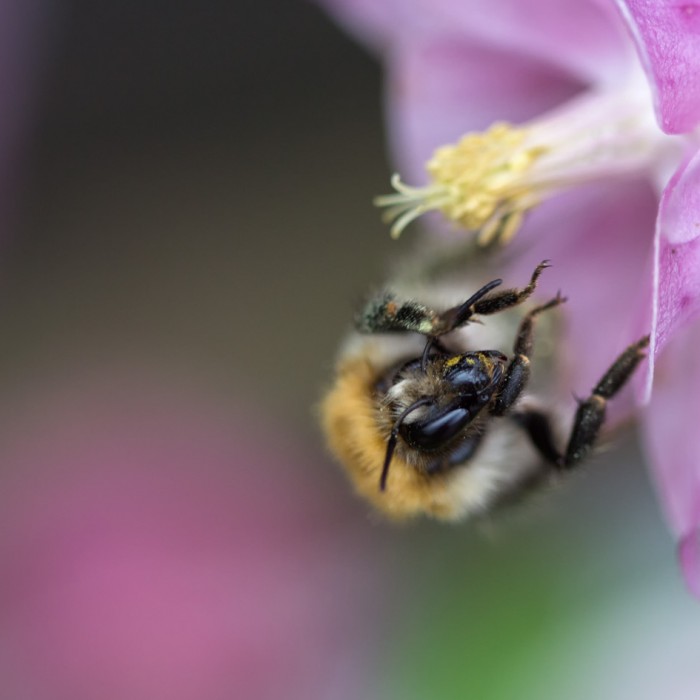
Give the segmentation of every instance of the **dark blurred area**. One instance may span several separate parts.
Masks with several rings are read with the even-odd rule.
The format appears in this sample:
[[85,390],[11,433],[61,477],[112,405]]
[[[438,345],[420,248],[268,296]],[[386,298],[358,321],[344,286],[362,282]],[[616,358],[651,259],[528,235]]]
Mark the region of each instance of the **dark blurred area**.
[[91,356],[148,359],[161,366],[202,376],[304,430],[309,430],[310,410],[356,296],[382,270],[388,243],[369,199],[385,182],[378,67],[338,32],[313,3],[250,3],[72,2],[53,9],[36,28],[44,61],[39,72],[29,156],[18,232],[6,247],[4,324],[7,339],[4,366],[12,382],[21,371],[34,374],[48,364],[90,361]]

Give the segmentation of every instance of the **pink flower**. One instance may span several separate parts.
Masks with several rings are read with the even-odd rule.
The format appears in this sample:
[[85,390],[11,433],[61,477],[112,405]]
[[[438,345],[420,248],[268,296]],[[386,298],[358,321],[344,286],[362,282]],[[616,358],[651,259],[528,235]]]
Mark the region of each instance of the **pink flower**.
[[73,376],[69,387],[27,396],[24,412],[15,398],[11,415],[4,408],[0,437],[0,548],[5,556],[0,584],[0,674],[4,697],[38,700],[188,700],[246,698],[362,697],[366,692],[366,671],[373,649],[364,624],[376,618],[376,599],[365,608],[373,589],[362,557],[367,545],[346,529],[336,506],[324,503],[317,478],[304,485],[309,468],[268,420],[263,431],[251,417],[123,375],[97,385]]
[[[700,435],[695,424],[700,413],[700,366],[694,341],[700,341],[700,58],[700,3],[636,0],[324,0],[341,22],[383,57],[387,72],[387,107],[392,145],[402,176],[393,178],[396,193],[379,199],[393,220],[396,235],[420,214],[436,209],[459,226],[476,231],[481,240],[515,241],[499,255],[509,277],[525,277],[535,261],[549,257],[556,264],[547,280],[553,292],[559,287],[569,296],[567,356],[576,391],[584,394],[619,350],[651,328],[652,342],[643,396],[648,399],[655,370],[654,394],[644,417],[646,439],[659,489],[672,528],[680,540],[681,561],[690,588],[700,597]],[[428,182],[417,189],[403,183],[424,181],[427,162]]]

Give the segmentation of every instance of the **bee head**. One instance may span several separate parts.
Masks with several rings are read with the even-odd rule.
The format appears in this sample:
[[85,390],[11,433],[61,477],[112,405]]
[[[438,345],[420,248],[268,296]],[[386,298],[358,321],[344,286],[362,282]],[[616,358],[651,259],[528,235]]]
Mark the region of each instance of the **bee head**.
[[432,344],[430,340],[422,357],[407,363],[393,376],[393,383],[385,395],[397,415],[388,440],[384,463],[380,479],[380,490],[385,491],[389,468],[399,438],[411,449],[424,453],[437,452],[447,447],[461,435],[465,429],[491,400],[500,382],[507,357],[498,351],[472,352],[452,355],[443,353],[429,354]]

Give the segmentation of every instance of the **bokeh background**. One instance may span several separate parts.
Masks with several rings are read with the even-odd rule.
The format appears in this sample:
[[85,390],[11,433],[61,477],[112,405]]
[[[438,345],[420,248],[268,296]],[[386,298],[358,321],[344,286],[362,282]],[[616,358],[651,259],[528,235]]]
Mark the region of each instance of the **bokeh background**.
[[331,374],[334,352],[357,300],[407,243],[391,243],[369,202],[387,183],[379,67],[309,2],[109,0],[6,0],[0,6],[0,550],[0,684],[2,696],[19,700],[282,698],[493,699],[697,698],[700,691],[700,610],[685,590],[632,432],[563,489],[498,525],[446,527],[426,522],[397,528],[374,516],[355,499],[324,449],[313,409]]

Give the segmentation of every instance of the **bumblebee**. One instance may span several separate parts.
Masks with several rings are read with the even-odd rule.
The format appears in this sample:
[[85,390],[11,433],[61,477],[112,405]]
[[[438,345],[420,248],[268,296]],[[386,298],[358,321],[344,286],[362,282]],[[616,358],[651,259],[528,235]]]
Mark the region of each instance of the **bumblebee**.
[[537,264],[526,287],[503,289],[501,279],[484,280],[464,301],[452,306],[441,301],[455,291],[455,285],[427,285],[418,298],[388,290],[369,300],[356,318],[355,327],[341,351],[335,381],[321,405],[322,423],[331,450],[345,467],[357,491],[388,516],[400,519],[423,514],[448,521],[483,515],[534,490],[555,477],[576,468],[592,450],[605,418],[606,404],[625,385],[645,355],[648,336],[627,348],[615,359],[587,398],[580,401],[567,436],[557,412],[538,396],[552,370],[551,348],[535,353],[535,325],[547,325],[547,335],[556,337],[557,308],[567,301],[560,294],[519,314],[519,306],[529,301],[550,261]]

